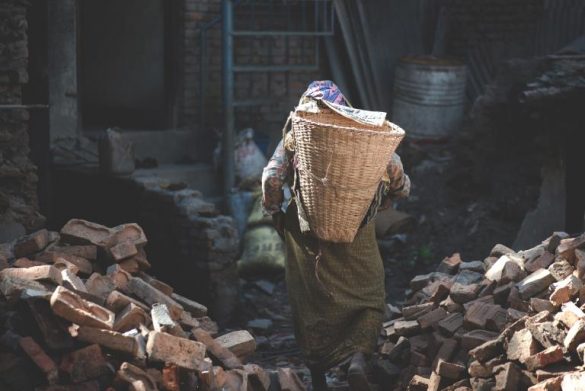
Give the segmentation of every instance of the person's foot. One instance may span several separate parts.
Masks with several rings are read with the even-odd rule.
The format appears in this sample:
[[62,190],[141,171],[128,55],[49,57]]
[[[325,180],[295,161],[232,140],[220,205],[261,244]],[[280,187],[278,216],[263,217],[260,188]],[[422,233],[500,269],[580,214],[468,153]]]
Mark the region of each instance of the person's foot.
[[311,378],[312,390],[315,391],[328,391],[325,373],[324,371],[311,370]]
[[361,352],[356,352],[352,357],[349,367],[347,375],[350,391],[370,391],[370,387],[367,379],[366,372],[366,362],[365,355]]

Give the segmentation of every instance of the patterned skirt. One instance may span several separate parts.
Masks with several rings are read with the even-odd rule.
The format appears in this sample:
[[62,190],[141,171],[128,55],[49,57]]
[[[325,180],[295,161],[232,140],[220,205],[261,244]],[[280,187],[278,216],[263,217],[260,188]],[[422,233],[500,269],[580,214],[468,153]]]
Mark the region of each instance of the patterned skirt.
[[375,235],[375,222],[371,222],[361,228],[352,243],[334,243],[320,241],[311,234],[305,234],[300,231],[296,205],[292,202],[287,210],[285,224],[286,268],[286,281],[293,317],[296,339],[301,349],[308,367],[319,370],[325,370],[341,363],[358,351],[368,354],[373,353],[382,324],[385,304],[384,270]]

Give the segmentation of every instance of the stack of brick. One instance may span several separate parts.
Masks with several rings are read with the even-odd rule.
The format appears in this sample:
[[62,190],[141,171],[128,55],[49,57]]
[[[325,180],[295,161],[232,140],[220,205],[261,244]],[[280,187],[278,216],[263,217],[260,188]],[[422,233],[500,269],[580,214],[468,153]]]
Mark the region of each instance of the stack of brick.
[[22,102],[22,86],[28,82],[28,45],[26,11],[27,5],[26,1],[11,0],[0,3],[0,105],[15,105],[15,108],[0,110],[0,179],[2,183],[0,191],[0,238],[13,238],[29,230],[37,229],[45,221],[38,211],[36,167],[29,158],[29,138],[28,131],[29,114],[27,110],[18,107]]
[[443,259],[436,272],[417,276],[411,280],[407,303],[401,310],[388,306],[393,319],[385,323],[377,367],[382,384],[396,384],[396,389],[435,391],[495,390],[504,391],[522,390],[539,391],[575,391],[584,389],[585,321],[585,233],[575,238],[563,233],[556,233],[535,247],[524,251],[516,252],[502,245],[496,245],[484,261],[463,262],[458,254]]
[[0,388],[8,390],[35,389],[49,391],[78,390],[231,390],[238,391],[278,389],[295,391],[305,389],[302,383],[292,370],[267,371],[257,365],[244,363],[257,347],[254,337],[244,329],[219,336],[216,323],[208,317],[206,307],[175,292],[173,287],[146,273],[150,266],[144,250],[147,240],[141,227],[136,224],[125,224],[112,228],[73,218],[58,233],[40,230],[3,247],[5,255],[0,258]]
[[219,213],[215,205],[204,200],[200,192],[191,189],[173,190],[162,188],[158,181],[145,180],[140,185],[145,189],[140,193],[139,200],[138,217],[141,224],[150,234],[153,246],[151,247],[153,259],[164,260],[164,265],[155,264],[154,267],[165,280],[171,282],[178,291],[189,292],[210,306],[210,310],[218,322],[225,323],[233,313],[237,304],[239,295],[239,286],[236,260],[239,249],[239,237],[232,218]]

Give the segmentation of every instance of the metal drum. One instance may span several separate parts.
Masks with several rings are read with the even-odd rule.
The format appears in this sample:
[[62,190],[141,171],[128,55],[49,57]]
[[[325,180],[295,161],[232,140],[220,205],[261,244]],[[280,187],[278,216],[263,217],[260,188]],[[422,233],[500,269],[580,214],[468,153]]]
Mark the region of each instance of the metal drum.
[[464,115],[466,71],[465,65],[456,61],[425,57],[406,57],[401,59],[396,69],[395,78],[392,116],[391,121],[406,130],[407,136],[417,139],[438,140],[446,139],[459,129]]

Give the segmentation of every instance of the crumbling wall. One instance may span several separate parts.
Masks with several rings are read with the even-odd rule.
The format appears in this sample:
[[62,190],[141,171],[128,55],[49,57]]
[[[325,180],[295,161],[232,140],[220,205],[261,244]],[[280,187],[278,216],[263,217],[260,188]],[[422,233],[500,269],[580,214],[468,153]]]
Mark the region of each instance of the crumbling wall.
[[[5,108],[0,109],[0,241],[8,240],[18,236],[43,224],[44,218],[39,214],[37,194],[37,169],[29,157],[29,112],[21,108]],[[22,105],[22,85],[28,82],[27,67],[28,63],[26,1],[11,0],[0,3],[0,105]]]

